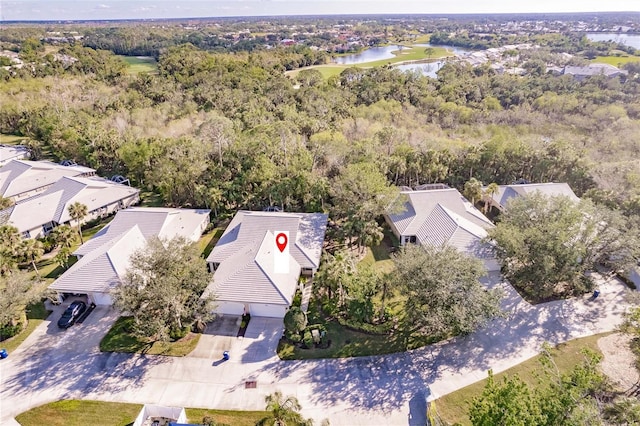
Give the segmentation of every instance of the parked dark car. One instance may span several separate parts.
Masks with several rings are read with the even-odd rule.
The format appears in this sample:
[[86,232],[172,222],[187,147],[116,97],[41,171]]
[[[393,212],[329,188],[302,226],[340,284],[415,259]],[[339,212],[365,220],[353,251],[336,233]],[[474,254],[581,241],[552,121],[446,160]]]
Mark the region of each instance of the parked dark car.
[[58,327],[66,329],[72,326],[76,321],[85,311],[87,307],[85,303],[81,301],[75,301],[69,305],[58,321]]

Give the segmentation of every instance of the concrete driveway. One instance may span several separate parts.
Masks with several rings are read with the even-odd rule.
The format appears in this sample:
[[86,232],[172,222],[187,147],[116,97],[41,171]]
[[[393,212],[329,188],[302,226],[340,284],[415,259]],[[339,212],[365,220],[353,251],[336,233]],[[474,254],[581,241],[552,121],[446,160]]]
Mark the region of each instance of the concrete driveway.
[[240,360],[244,363],[250,363],[262,361],[276,357],[277,346],[284,329],[282,319],[258,317],[252,317],[245,332],[245,337],[237,337],[241,317],[224,315],[207,325],[205,333],[201,335],[197,347],[187,356],[194,358],[204,358],[214,361],[220,361],[224,351],[228,351],[233,359]]
[[[523,301],[508,284],[495,279],[485,285],[502,287],[506,294],[503,304],[510,309],[510,317],[493,321],[489,326],[473,334],[404,353],[370,357],[300,361],[280,361],[274,354],[282,325],[273,320],[252,318],[245,339],[229,337],[230,360],[222,362],[220,350],[211,346],[211,354],[204,357],[173,358],[153,356],[80,352],[81,347],[72,345],[66,350],[46,350],[33,346],[39,337],[32,335],[21,348],[0,363],[0,424],[8,424],[16,414],[43,403],[65,398],[75,398],[209,408],[250,410],[264,409],[264,396],[278,390],[297,397],[303,406],[303,414],[318,421],[328,417],[333,425],[424,425],[425,396],[431,392],[436,396],[444,395],[485,377],[488,369],[500,372],[538,354],[542,342],[558,343],[578,337],[613,330],[622,321],[622,315],[629,305],[625,298],[626,287],[617,280],[599,277],[601,296],[593,302],[586,297],[532,306]],[[46,335],[46,320],[34,334]],[[75,331],[88,339],[92,339],[79,328]]]

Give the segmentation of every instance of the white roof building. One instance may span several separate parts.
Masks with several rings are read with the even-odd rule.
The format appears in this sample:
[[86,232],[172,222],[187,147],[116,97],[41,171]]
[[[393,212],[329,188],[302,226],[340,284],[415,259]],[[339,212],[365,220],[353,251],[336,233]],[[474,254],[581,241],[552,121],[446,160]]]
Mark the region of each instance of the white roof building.
[[[213,280],[205,292],[214,293],[216,297],[216,313],[239,315],[246,313],[256,316],[283,317],[291,303],[301,274],[312,275],[319,266],[326,228],[328,215],[320,213],[295,213],[238,211],[207,259],[214,274]],[[276,247],[274,234],[279,231],[288,232],[289,240],[288,272],[280,273],[276,271],[275,263]]]
[[534,193],[539,192],[547,196],[565,196],[578,203],[579,199],[575,194],[567,183],[533,183],[529,184],[499,185],[499,189],[497,193],[492,195],[492,205],[498,208],[499,210],[504,211],[509,200],[516,197],[519,197]]
[[24,146],[20,145],[0,145],[0,167],[8,163],[13,160],[19,160],[28,158],[30,154],[28,148]]
[[499,266],[495,258],[492,246],[482,241],[487,235],[487,229],[495,227],[490,221],[455,189],[445,189],[419,190],[405,190],[400,192],[400,197],[394,204],[385,217],[395,235],[399,238],[401,244],[414,243],[424,245],[438,246],[447,245],[454,247],[460,251],[483,260],[489,271],[499,270]]
[[8,223],[16,227],[25,238],[35,238],[47,235],[56,226],[69,223],[71,219],[68,208],[72,204],[78,202],[87,206],[88,215],[82,219],[83,223],[106,215],[134,204],[139,200],[139,190],[122,184],[115,183],[105,179],[94,177],[88,178],[70,177],[66,176],[61,178],[39,195],[33,196],[14,205],[0,212],[0,224]]
[[84,244],[74,253],[80,259],[49,287],[59,293],[74,293],[87,294],[89,301],[99,305],[111,305],[110,291],[123,277],[130,265],[130,257],[135,251],[144,247],[149,239],[157,237],[169,239],[180,236],[195,242],[199,239],[209,222],[209,210],[176,209],[166,208],[147,208],[136,207],[119,211],[111,222],[90,240]]
[[8,162],[0,167],[0,196],[4,198],[9,198],[16,202],[34,195],[45,190],[63,177],[89,177],[95,175],[95,170],[90,168],[76,165],[69,166],[65,166],[47,161],[37,161],[19,160],[15,159]]

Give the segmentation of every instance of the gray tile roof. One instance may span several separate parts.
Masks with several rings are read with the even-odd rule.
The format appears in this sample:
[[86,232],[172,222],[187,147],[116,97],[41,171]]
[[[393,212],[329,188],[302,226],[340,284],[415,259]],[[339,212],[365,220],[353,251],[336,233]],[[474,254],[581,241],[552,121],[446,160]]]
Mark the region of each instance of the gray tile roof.
[[0,167],[0,196],[7,198],[46,187],[55,183],[64,176],[79,177],[92,175],[96,170],[81,166],[64,166],[51,162],[43,161],[13,160]]
[[49,288],[61,292],[85,293],[94,292],[108,293],[120,280],[125,274],[130,264],[130,256],[137,250],[145,246],[146,240],[138,227],[135,226],[127,231],[110,239],[84,256],[68,270],[59,277]]
[[81,246],[75,253],[83,257],[49,287],[54,290],[64,292],[84,293],[89,292],[108,292],[124,275],[129,265],[129,258],[137,250],[145,246],[146,242],[152,237],[169,238],[180,236],[190,238],[201,229],[203,222],[208,222],[209,210],[133,207],[119,211],[111,222],[90,240]]
[[[319,265],[328,215],[320,213],[294,213],[238,211],[207,259],[208,262],[221,264],[214,274],[213,283],[208,287],[207,292],[213,292],[219,301],[233,301],[245,303],[261,303],[289,305],[302,267],[316,269]],[[274,231],[289,231],[290,264],[289,274],[275,274],[273,265]]]
[[60,224],[66,223],[71,220],[68,210],[68,206],[76,202],[86,205],[88,212],[101,208],[136,195],[140,193],[138,189],[97,177],[86,178],[70,177],[66,176],[60,179],[42,193],[19,202],[12,209],[8,222],[23,232],[52,221]]
[[580,76],[585,76],[583,77],[598,75],[613,76],[620,75],[624,74],[624,75],[628,74],[628,71],[620,69],[612,65],[608,64],[590,64],[587,66],[566,66],[563,70],[563,74],[567,75]]
[[27,147],[20,145],[0,145],[0,166],[11,161],[11,160],[18,159],[29,158],[29,151]]
[[463,252],[482,258],[490,258],[492,254],[489,246],[480,242],[487,234],[486,230],[495,226],[455,189],[437,189],[418,191],[402,191],[396,204],[400,204],[402,208],[395,208],[387,214],[399,236],[416,236],[416,240],[421,244],[426,245],[439,246],[446,244],[454,247]]
[[118,211],[114,219],[91,239],[77,249],[75,255],[85,255],[114,236],[118,235],[135,226],[139,228],[142,234],[147,240],[152,237],[167,238],[169,239],[178,236],[189,238],[197,232],[206,220],[207,224],[210,210],[198,209],[188,209],[141,207],[131,207]]
[[567,183],[535,183],[531,184],[500,185],[498,193],[492,196],[493,200],[503,208],[505,208],[509,200],[513,198],[539,192],[547,196],[565,196],[576,202],[580,200],[575,194]]

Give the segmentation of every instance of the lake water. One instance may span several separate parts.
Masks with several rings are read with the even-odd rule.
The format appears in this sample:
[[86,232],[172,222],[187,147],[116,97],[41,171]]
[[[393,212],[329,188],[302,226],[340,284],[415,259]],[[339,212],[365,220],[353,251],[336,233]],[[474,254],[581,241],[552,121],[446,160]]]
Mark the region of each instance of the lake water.
[[640,34],[632,34],[610,33],[587,33],[586,35],[589,40],[594,41],[612,41],[634,47],[635,49],[640,49]]
[[374,61],[394,58],[395,56],[391,52],[399,50],[398,45],[390,45],[392,46],[377,47],[373,47],[365,50],[360,53],[337,57],[334,59],[335,63],[345,65],[350,65],[364,63]]
[[400,70],[405,71],[421,72],[423,75],[428,76],[433,78],[437,78],[437,72],[443,67],[446,62],[444,61],[439,61],[435,62],[427,63],[408,64],[398,65],[394,67]]
[[[391,53],[400,49],[398,45],[389,45],[391,46],[377,47],[373,47],[356,54],[337,57],[334,60],[335,63],[343,65],[352,65],[375,61],[395,58],[395,56]],[[413,46],[426,47],[443,47],[455,54],[462,54],[470,51],[469,50],[450,46],[432,46],[429,44],[417,44]]]

